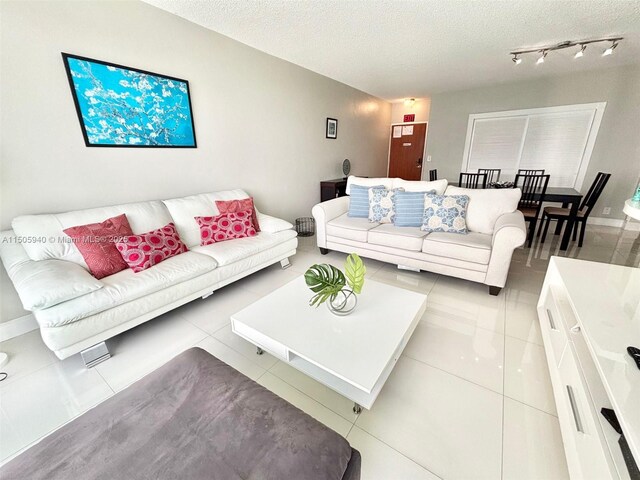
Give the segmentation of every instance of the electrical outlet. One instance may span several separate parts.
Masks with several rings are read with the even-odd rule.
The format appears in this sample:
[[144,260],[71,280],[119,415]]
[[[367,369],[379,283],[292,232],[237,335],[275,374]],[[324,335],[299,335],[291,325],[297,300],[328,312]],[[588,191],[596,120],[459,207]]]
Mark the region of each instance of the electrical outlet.
[[611,207],[605,207],[603,210],[603,214],[606,215],[610,215],[611,213]]
[[428,155],[427,158],[427,162],[431,162],[431,155]]

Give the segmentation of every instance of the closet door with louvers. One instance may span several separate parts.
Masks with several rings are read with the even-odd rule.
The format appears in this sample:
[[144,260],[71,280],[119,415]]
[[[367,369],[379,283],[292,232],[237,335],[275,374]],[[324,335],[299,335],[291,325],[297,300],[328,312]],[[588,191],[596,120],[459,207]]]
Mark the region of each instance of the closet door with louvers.
[[545,169],[545,173],[550,174],[549,186],[573,187],[576,182],[582,162],[594,117],[595,111],[591,111],[581,111],[565,112],[554,114],[531,115],[528,120],[528,124],[519,168],[528,169]]
[[581,188],[606,103],[598,103],[491,113],[475,114],[470,115],[462,171],[475,172],[479,169],[500,168],[502,180],[513,180],[518,169],[544,169],[550,176],[550,186]]
[[473,172],[485,168],[500,168],[502,177],[509,178],[515,176],[517,171],[526,128],[527,120],[526,116],[475,119],[473,126],[473,134],[469,154],[468,171]]

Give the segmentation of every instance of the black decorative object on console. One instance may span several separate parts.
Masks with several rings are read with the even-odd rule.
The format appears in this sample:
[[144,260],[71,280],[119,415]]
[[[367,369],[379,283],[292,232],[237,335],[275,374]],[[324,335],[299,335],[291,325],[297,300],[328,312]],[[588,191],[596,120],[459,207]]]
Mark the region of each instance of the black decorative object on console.
[[629,346],[627,349],[628,354],[630,355],[635,362],[638,368],[640,369],[640,349],[632,346]]

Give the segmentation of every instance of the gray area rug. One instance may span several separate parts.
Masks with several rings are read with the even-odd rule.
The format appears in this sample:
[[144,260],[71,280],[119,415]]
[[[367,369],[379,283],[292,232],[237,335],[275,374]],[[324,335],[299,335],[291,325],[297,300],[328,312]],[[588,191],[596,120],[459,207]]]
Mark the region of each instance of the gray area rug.
[[184,352],[165,365],[53,433],[0,469],[0,479],[42,479],[53,480],[116,479],[305,480],[358,480],[360,476],[360,456],[343,437],[202,349],[193,348]]

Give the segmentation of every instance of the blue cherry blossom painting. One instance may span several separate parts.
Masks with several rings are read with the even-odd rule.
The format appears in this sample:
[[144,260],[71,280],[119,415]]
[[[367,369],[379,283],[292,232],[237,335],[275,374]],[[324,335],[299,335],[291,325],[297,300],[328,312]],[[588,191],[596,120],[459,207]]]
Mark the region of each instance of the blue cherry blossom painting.
[[169,147],[196,148],[196,141],[189,92],[188,81],[109,63],[63,53],[63,57],[82,130],[86,146],[117,147]]

